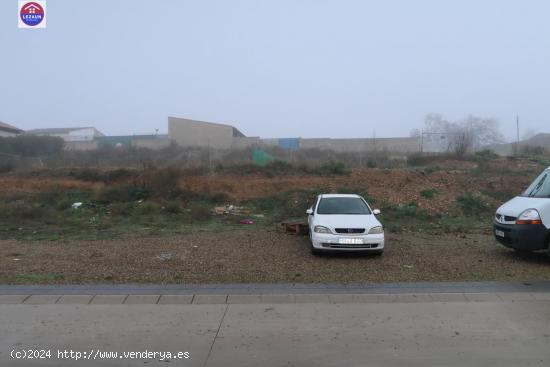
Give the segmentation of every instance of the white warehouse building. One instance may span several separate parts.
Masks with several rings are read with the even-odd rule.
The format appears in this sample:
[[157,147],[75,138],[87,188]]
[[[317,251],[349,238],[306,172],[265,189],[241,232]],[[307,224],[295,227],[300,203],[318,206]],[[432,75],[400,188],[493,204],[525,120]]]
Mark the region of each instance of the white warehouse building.
[[37,129],[29,130],[24,133],[25,135],[46,136],[58,137],[62,138],[66,142],[80,142],[93,141],[97,137],[103,136],[105,135],[93,127],[77,127],[75,128],[51,128]]

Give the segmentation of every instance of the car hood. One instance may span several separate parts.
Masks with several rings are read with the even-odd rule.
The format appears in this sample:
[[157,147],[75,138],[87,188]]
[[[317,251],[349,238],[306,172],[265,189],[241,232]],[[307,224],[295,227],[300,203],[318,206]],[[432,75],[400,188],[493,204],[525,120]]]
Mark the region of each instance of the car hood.
[[366,228],[367,230],[373,227],[382,225],[380,223],[374,215],[326,215],[316,214],[315,224],[328,227],[332,229],[337,228]]
[[497,213],[508,216],[517,217],[526,209],[536,209],[540,212],[546,211],[550,206],[550,198],[542,198],[522,197],[518,196],[510,200],[501,206],[497,209]]

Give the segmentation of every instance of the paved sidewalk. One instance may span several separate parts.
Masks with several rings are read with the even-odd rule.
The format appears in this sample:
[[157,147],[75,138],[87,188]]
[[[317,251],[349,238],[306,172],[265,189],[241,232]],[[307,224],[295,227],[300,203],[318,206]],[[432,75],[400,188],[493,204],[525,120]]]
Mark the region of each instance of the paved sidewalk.
[[[330,295],[318,299],[316,295],[294,296],[294,303],[287,303],[286,295],[279,298],[283,303],[211,304],[228,300],[221,294],[221,299],[207,300],[210,304],[135,304],[143,301],[151,302],[150,298],[126,298],[123,304],[111,305],[107,302],[120,302],[120,296],[113,295],[103,298],[103,304],[90,303],[84,306],[72,304],[58,304],[37,304],[47,299],[37,299],[34,305],[0,304],[0,367],[38,366],[141,366],[254,367],[303,366],[307,367],[342,366],[400,366],[407,367],[442,366],[547,367],[550,363],[550,301],[522,300],[528,298],[511,293],[480,294],[471,300],[468,294],[446,303],[408,295],[396,303],[393,299],[373,302],[351,298],[334,300],[342,303],[331,303]],[[150,357],[126,358],[122,353],[145,352],[188,352],[189,359]],[[31,350],[49,350],[52,358],[25,360],[11,358],[12,353]],[[93,359],[84,361],[63,357],[63,351],[81,353],[81,358]],[[105,353],[117,353],[117,358],[107,358]]]
[[77,304],[81,305],[106,304],[110,305],[123,304],[128,305],[151,304],[260,304],[285,303],[295,304],[304,303],[332,304],[343,303],[385,303],[468,302],[491,302],[550,301],[550,292],[480,292],[478,293],[403,293],[394,294],[350,293],[313,293],[295,294],[291,293],[271,294],[231,294],[153,295],[116,294],[78,295],[73,294],[63,295],[36,294],[30,295],[0,295],[0,304],[25,304],[29,305],[50,304]]
[[197,285],[143,285],[131,284],[109,285],[0,285],[0,304],[162,304],[254,304],[277,303],[401,303],[424,302],[484,302],[523,301],[541,301],[550,300],[550,281],[538,281],[536,282],[460,282],[361,284],[219,284]]

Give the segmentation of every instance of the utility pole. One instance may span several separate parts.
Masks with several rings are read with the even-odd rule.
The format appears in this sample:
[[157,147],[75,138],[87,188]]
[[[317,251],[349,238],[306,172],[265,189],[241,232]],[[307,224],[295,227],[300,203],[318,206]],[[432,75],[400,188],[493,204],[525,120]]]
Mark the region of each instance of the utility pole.
[[517,144],[516,148],[518,156],[520,153],[520,145],[519,128],[519,115],[517,115],[516,118],[516,126],[517,140]]

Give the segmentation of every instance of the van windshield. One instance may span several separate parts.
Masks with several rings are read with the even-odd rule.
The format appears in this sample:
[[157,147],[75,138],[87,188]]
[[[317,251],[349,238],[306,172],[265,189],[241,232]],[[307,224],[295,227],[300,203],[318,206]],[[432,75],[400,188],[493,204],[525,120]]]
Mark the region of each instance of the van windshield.
[[532,184],[526,189],[522,196],[526,197],[545,198],[550,198],[550,170],[546,170],[534,180]]

